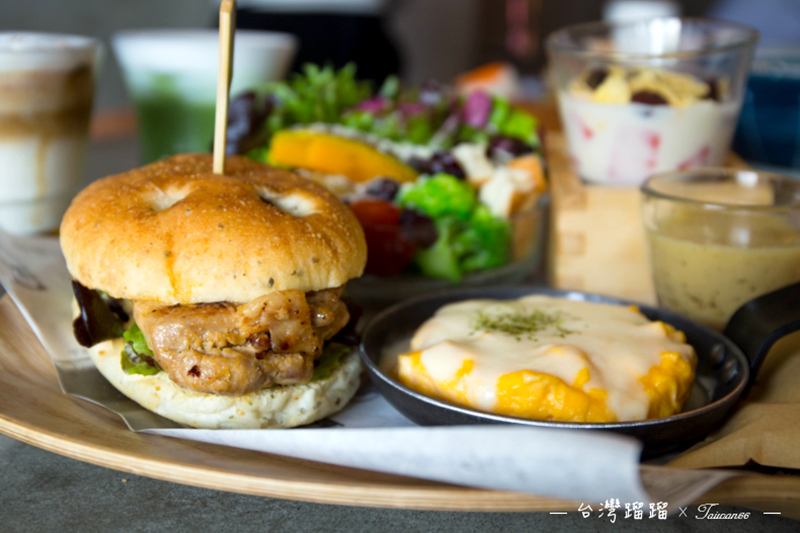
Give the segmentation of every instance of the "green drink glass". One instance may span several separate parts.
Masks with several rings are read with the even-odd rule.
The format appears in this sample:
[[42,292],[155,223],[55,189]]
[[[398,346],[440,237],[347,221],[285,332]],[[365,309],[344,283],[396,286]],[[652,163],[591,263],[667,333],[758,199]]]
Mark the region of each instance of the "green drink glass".
[[[113,47],[122,69],[129,94],[135,106],[138,120],[142,159],[145,164],[176,153],[195,152],[207,152],[211,150],[214,126],[219,39],[217,32],[212,30],[143,30],[120,32],[113,37]],[[231,94],[235,95],[264,83],[282,78],[287,70],[296,48],[296,38],[287,34],[257,31],[238,31],[235,38]]]

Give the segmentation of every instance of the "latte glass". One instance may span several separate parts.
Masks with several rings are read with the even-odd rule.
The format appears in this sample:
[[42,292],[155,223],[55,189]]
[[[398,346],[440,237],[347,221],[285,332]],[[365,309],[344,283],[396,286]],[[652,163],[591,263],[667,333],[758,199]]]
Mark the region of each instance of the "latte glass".
[[95,39],[81,36],[37,33],[0,33],[0,160],[2,164],[0,175],[0,227],[12,233],[29,234],[52,231],[58,228],[62,216],[84,178],[89,125],[93,99],[99,43]]

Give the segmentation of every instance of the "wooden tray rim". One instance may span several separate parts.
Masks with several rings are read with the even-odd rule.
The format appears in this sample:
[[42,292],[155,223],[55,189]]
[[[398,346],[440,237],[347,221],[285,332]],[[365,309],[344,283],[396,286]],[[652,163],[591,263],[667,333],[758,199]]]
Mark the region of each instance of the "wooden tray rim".
[[[277,477],[247,474],[220,466],[206,466],[158,458],[146,449],[136,454],[113,446],[100,446],[75,436],[27,422],[16,416],[9,415],[5,406],[0,402],[0,432],[21,441],[64,456],[124,472],[200,487],[247,494],[318,503],[368,507],[447,511],[494,511],[509,512],[532,511],[576,511],[579,503],[533,495],[476,489],[395,476],[307,461],[293,460],[317,467],[324,472],[344,475],[334,482],[293,480]],[[771,476],[758,474],[733,478],[722,483],[703,496],[701,501],[737,505],[775,503],[800,505],[800,476]],[[191,448],[231,450],[227,447],[153,435],[130,433],[153,441],[155,446],[162,439]],[[11,320],[18,323],[24,320],[8,296],[0,298],[0,323]],[[25,322],[28,339],[35,347],[27,356],[47,357],[46,353]],[[101,409],[83,401],[70,398],[64,405]],[[130,432],[120,420],[118,425],[108,424],[108,430]],[[286,458],[260,453],[268,461],[281,461]],[[397,479],[403,483],[375,482],[376,476],[383,480]],[[51,380],[56,378],[53,370]]]

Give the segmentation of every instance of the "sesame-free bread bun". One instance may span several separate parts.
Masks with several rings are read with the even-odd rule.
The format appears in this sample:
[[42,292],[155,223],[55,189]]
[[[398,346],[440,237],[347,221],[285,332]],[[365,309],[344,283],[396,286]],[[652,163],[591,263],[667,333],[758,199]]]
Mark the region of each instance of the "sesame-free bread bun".
[[235,156],[227,158],[225,176],[212,174],[212,156],[191,154],[171,157],[135,170],[99,180],[79,193],[65,214],[60,230],[61,245],[71,276],[86,287],[104,290],[113,297],[134,300],[148,300],[166,304],[186,304],[222,301],[245,302],[273,291],[295,289],[310,291],[336,287],[362,274],[366,260],[366,245],[362,228],[350,209],[326,189],[295,174]]
[[124,348],[124,341],[119,338],[102,342],[88,349],[89,355],[98,369],[113,386],[143,407],[173,421],[192,427],[211,429],[227,429],[288,428],[312,423],[342,409],[354,395],[360,384],[361,363],[358,354],[354,351],[344,356],[339,367],[334,370],[328,379],[312,381],[306,384],[277,386],[263,389],[243,395],[233,396],[203,393],[183,388],[170,380],[166,371],[152,375],[127,374],[120,366],[120,353]]

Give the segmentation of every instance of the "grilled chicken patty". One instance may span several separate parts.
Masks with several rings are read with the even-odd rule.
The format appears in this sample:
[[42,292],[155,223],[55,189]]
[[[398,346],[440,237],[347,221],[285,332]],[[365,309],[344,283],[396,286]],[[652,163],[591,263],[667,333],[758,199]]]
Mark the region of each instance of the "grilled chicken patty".
[[340,298],[343,287],[307,293],[298,290],[277,291],[242,304],[222,302],[190,305],[165,306],[143,301],[133,302],[134,319],[142,331],[159,364],[169,375],[172,380],[182,386],[199,392],[238,395],[274,385],[307,383],[313,374],[313,361],[321,355],[323,342],[332,337],[347,324],[350,315]]

